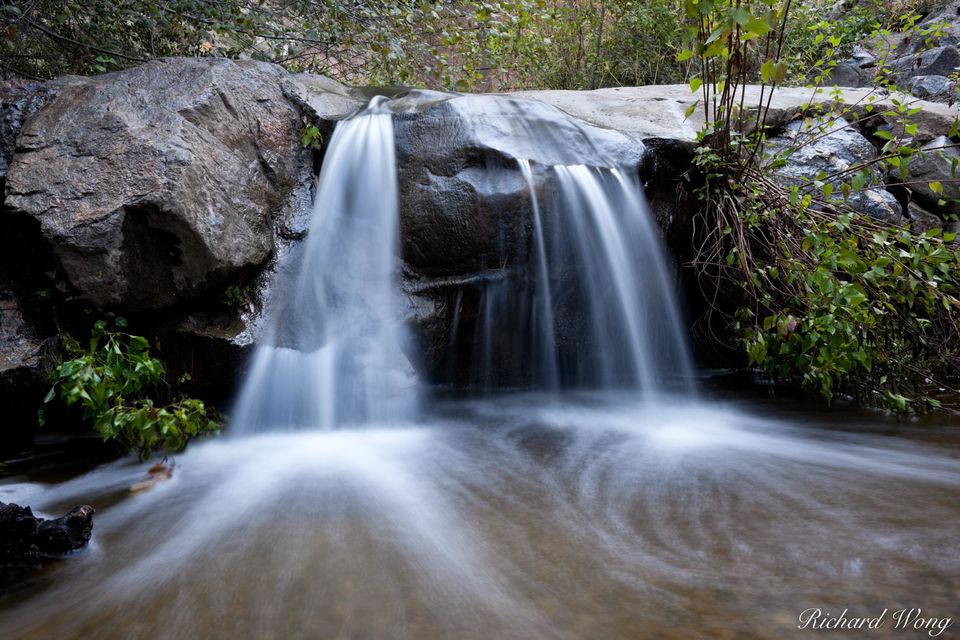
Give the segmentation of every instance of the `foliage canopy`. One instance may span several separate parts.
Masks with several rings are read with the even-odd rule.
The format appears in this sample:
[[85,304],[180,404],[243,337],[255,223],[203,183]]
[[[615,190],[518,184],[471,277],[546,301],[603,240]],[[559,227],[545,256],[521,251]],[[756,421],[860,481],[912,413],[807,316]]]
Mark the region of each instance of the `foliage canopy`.
[[82,3],[51,0],[8,0],[0,3],[0,26],[4,31],[2,58],[4,75],[45,79],[68,73],[86,74],[114,70],[162,56],[210,56],[247,57],[276,62],[292,70],[321,73],[354,84],[405,84],[448,89],[495,89],[528,87],[585,88],[683,80],[683,69],[673,58],[681,32],[679,7],[674,0],[623,0],[619,1],[575,0],[397,0],[90,0]]

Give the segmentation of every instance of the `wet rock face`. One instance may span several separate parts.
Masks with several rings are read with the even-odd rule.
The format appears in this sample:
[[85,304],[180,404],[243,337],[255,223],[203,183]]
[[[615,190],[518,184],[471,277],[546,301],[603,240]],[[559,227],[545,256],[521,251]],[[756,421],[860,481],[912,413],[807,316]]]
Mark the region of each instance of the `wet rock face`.
[[[454,95],[431,92],[413,92],[394,103],[400,191],[402,252],[407,264],[427,275],[461,274],[502,264],[527,243],[530,220],[530,191],[516,161],[523,158],[540,165],[581,164],[592,166],[620,166],[634,172],[639,168],[643,145],[616,131],[585,125],[551,106],[535,101],[490,95]],[[535,190],[546,188],[538,181]]]
[[207,289],[263,264],[274,248],[269,217],[295,184],[302,155],[298,146],[299,110],[285,97],[280,83],[287,74],[277,67],[260,63],[179,59],[156,61],[124,72],[55,83],[58,94],[24,124],[7,178],[6,205],[11,214],[35,218],[72,290],[87,304],[135,310],[154,309],[189,300]]
[[0,272],[0,400],[3,406],[4,418],[0,427],[0,450],[11,449],[21,446],[30,440],[37,418],[37,411],[47,390],[47,376],[55,365],[56,338],[46,338],[28,315],[21,300],[5,275]]

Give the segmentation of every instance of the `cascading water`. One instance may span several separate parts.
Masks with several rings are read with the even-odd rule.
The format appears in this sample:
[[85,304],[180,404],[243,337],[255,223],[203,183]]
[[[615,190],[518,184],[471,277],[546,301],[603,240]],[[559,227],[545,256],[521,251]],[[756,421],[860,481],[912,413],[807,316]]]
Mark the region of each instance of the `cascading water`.
[[[48,567],[20,592],[0,596],[0,638],[11,640],[314,638],[567,640],[814,637],[816,630],[797,630],[797,615],[812,606],[861,617],[891,610],[877,637],[935,637],[931,632],[892,628],[892,611],[916,606],[926,617],[955,618],[960,582],[960,441],[955,430],[879,422],[875,415],[815,412],[805,406],[794,420],[774,406],[753,407],[750,413],[713,401],[657,397],[663,385],[686,391],[690,379],[681,321],[672,296],[669,271],[638,182],[613,163],[545,160],[536,148],[587,134],[542,105],[504,108],[514,123],[456,122],[517,136],[525,158],[514,171],[531,203],[529,255],[491,267],[475,288],[451,292],[451,340],[465,340],[476,380],[497,385],[497,367],[523,367],[540,388],[595,387],[564,393],[501,394],[492,399],[434,398],[431,411],[416,415],[416,383],[404,355],[403,314],[396,290],[397,202],[391,119],[379,104],[339,126],[325,157],[310,233],[294,278],[275,281],[270,326],[234,411],[231,430],[244,436],[193,444],[178,458],[174,478],[132,495],[146,468],[128,457],[68,480],[37,474],[0,481],[0,502],[31,504],[39,515],[60,514],[81,501],[97,508],[93,542],[87,551]],[[365,429],[329,429],[363,422]]]
[[295,284],[282,295],[277,308],[272,310],[269,329],[253,358],[251,368],[234,409],[231,433],[305,428],[328,429],[348,424],[397,422],[414,415],[418,393],[415,375],[403,350],[406,338],[397,290],[398,216],[397,176],[391,115],[383,109],[383,99],[377,98],[364,113],[339,124],[331,140],[319,180],[310,232]]
[[[561,386],[601,389],[637,389],[649,397],[664,386],[681,393],[692,393],[693,385],[684,324],[673,293],[674,285],[658,233],[638,181],[617,168],[594,168],[581,165],[536,166],[524,159],[517,161],[531,195],[532,255],[522,269],[506,278],[485,280],[478,322],[480,384],[490,384],[492,362],[508,362],[518,352],[530,361],[530,378],[535,386],[552,390]],[[514,335],[514,341],[492,341],[491,335]]]
[[536,259],[534,266],[536,277],[536,312],[532,324],[537,328],[534,332],[534,358],[537,363],[540,382],[549,389],[556,389],[559,385],[559,370],[557,362],[553,301],[550,279],[549,262],[539,203],[535,188],[531,166],[529,160],[521,159],[518,163],[528,186],[530,196]]

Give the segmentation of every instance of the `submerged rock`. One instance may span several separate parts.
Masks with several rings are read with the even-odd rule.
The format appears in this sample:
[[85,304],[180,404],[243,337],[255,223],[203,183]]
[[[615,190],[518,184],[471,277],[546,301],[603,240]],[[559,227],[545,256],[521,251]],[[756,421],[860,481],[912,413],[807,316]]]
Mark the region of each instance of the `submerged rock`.
[[78,549],[86,545],[92,535],[94,508],[88,505],[77,506],[61,518],[47,519],[35,517],[30,507],[24,507],[11,503],[0,503],[0,556],[5,560],[36,560],[44,556],[61,555]]

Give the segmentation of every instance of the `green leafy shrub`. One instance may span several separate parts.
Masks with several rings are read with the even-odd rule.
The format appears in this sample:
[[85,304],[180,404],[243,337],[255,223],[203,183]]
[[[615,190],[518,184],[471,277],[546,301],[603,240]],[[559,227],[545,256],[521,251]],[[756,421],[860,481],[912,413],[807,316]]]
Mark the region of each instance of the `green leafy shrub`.
[[[869,175],[899,175],[905,189],[910,158],[926,152],[915,139],[919,127],[911,120],[919,111],[908,98],[890,97],[891,106],[880,107],[874,92],[854,107],[842,106],[838,90],[832,116],[856,123],[873,118],[893,125],[873,133],[884,143],[877,158],[817,175],[803,184],[787,187],[769,177],[801,147],[829,135],[830,125],[819,126],[781,153],[765,158],[766,120],[773,88],[788,79],[786,47],[791,2],[768,0],[746,4],[724,0],[686,0],[692,46],[679,56],[693,61],[700,72],[690,83],[701,99],[691,109],[703,108],[705,122],[694,159],[705,179],[699,191],[703,206],[697,223],[699,250],[693,261],[710,304],[703,322],[714,335],[726,335],[746,357],[746,362],[779,379],[819,390],[829,400],[841,394],[890,411],[920,411],[940,406],[935,394],[960,372],[957,314],[960,309],[960,256],[953,235],[938,229],[919,235],[866,218],[855,212],[849,198],[862,191],[889,186],[870,180]],[[744,87],[751,75],[745,62],[753,52],[761,52],[759,75],[763,88],[758,105],[746,105]],[[841,44],[835,36],[827,55],[837,55]],[[931,181],[928,188],[940,194],[943,185]],[[948,135],[957,139],[957,122]],[[809,107],[807,116],[822,116]]]
[[614,3],[608,10],[611,18],[595,64],[599,72],[599,86],[634,86],[683,82],[686,75],[686,66],[676,61],[676,53],[683,41],[684,30],[682,4],[672,0],[629,1]]
[[[781,379],[797,379],[805,386],[817,389],[828,399],[841,392],[868,405],[899,411],[922,411],[940,404],[930,393],[939,387],[938,374],[956,369],[957,314],[960,309],[960,253],[952,243],[955,236],[936,229],[920,236],[849,214],[826,214],[788,204],[782,208],[759,211],[747,235],[759,235],[737,251],[758,250],[747,263],[752,299],[736,312],[736,325],[750,363]],[[759,248],[758,237],[774,245]]]
[[[150,345],[145,338],[118,331],[127,325],[123,318],[114,319],[115,329],[111,330],[105,320],[96,321],[87,345],[82,345],[67,334],[62,336],[66,350],[71,357],[60,363],[51,375],[52,386],[43,402],[48,403],[58,399],[67,406],[80,406],[84,417],[103,438],[118,443],[124,452],[134,450],[144,459],[158,449],[181,451],[191,438],[218,432],[220,424],[213,412],[197,399],[178,397],[166,404],[157,404],[157,398],[169,394],[169,386],[165,379],[165,368],[161,361],[150,356]],[[41,409],[40,422],[45,423],[45,412]]]
[[322,134],[316,126],[312,125],[304,125],[301,130],[301,145],[305,148],[314,149],[318,149],[322,148],[323,138]]

